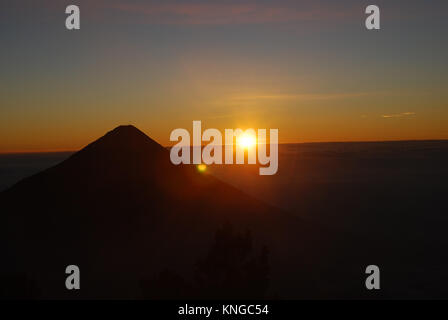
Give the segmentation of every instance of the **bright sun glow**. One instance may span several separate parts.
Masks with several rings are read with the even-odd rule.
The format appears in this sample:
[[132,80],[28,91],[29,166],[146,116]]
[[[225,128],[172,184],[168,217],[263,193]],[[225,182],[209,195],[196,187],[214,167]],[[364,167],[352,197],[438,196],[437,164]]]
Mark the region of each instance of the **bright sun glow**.
[[201,164],[197,165],[197,170],[200,172],[205,172],[207,168],[208,167],[204,164]]
[[256,138],[254,135],[250,134],[244,134],[238,139],[237,143],[240,147],[245,148],[250,148],[256,145]]

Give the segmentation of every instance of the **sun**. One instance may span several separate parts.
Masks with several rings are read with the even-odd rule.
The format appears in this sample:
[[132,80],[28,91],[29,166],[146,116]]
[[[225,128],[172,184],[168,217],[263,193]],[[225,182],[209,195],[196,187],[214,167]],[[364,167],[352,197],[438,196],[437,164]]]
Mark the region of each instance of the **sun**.
[[197,165],[197,170],[200,172],[205,172],[207,168],[208,167],[204,164],[201,164]]
[[255,135],[246,133],[239,137],[238,141],[237,139],[237,144],[241,147],[247,149],[252,147],[256,145],[256,139]]

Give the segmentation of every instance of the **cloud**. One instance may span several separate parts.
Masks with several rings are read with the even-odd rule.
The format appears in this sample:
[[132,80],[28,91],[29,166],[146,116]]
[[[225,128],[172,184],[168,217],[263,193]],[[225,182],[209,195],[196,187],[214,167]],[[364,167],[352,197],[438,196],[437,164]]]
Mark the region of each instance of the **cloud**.
[[402,112],[404,113],[394,114],[390,114],[382,115],[382,118],[401,118],[414,116],[417,114],[414,112]]
[[340,99],[353,98],[366,96],[373,94],[370,92],[352,92],[354,93],[349,92],[349,93],[322,94],[280,94],[258,95],[254,95],[238,96],[230,98],[233,100],[321,100]]
[[221,3],[211,2],[196,2],[190,3],[167,1],[160,3],[147,2],[149,3],[116,1],[108,4],[107,6],[116,10],[142,16],[149,23],[174,24],[189,24],[193,25],[210,24],[220,25],[223,24],[249,24],[272,23],[279,23],[299,21],[314,21],[343,20],[356,14],[356,11],[351,8],[336,6],[329,4],[324,5],[314,4],[308,1],[304,3],[286,2],[278,1],[270,3],[263,3],[251,1],[225,2]]

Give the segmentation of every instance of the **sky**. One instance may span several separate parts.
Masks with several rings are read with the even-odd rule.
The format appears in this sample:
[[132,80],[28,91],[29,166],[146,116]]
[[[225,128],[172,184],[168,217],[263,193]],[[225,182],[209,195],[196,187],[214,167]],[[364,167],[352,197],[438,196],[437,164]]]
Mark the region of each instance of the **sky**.
[[[448,139],[448,0],[408,0],[404,1],[364,0],[284,0],[160,1],[124,0],[2,0],[0,7],[0,152],[31,152],[79,149],[121,124],[132,124],[163,145],[170,145],[170,132],[178,127],[192,130],[192,120],[201,120],[204,128],[268,128],[279,129],[279,143],[331,141],[411,140],[418,139]],[[365,29],[365,7],[370,4],[376,4],[381,10],[381,31]],[[81,30],[70,31],[65,28],[65,6],[77,4],[81,12]]]

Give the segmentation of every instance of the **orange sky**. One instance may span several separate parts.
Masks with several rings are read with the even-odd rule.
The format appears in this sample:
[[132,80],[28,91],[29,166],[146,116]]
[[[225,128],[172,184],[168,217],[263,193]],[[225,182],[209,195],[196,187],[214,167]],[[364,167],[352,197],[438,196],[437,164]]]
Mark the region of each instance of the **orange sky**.
[[16,3],[0,14],[3,35],[0,61],[0,152],[35,152],[49,150],[78,150],[120,124],[132,124],[163,145],[169,145],[169,133],[177,127],[191,130],[192,120],[201,120],[204,128],[275,128],[279,130],[279,142],[347,141],[448,139],[448,78],[446,30],[447,20],[438,8],[438,0],[430,7],[411,0],[404,7],[395,2],[382,5],[386,27],[373,33],[364,28],[364,1],[279,1],[262,3],[251,1],[229,1],[222,5],[192,4],[185,0],[170,0],[161,5],[133,0],[99,1],[94,3],[80,0],[79,4],[83,9],[83,26],[80,31],[68,32],[61,23],[62,4],[25,10],[33,1],[25,0]]

